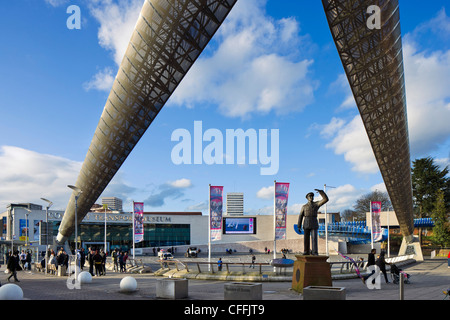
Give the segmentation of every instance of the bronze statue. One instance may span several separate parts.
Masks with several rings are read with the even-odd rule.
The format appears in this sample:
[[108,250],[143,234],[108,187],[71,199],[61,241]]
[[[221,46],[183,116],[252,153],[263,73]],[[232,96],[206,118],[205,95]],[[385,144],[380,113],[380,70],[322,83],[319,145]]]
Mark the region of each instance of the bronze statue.
[[[304,232],[304,255],[318,255],[318,230],[319,226],[317,218],[318,210],[323,204],[327,203],[329,199],[323,190],[314,189],[322,196],[322,200],[314,202],[314,192],[307,193],[306,198],[308,199],[308,203],[302,206],[299,217],[298,222],[298,230],[301,230],[302,226],[303,218],[304,220],[303,226]],[[310,239],[312,243],[312,251],[310,248]]]

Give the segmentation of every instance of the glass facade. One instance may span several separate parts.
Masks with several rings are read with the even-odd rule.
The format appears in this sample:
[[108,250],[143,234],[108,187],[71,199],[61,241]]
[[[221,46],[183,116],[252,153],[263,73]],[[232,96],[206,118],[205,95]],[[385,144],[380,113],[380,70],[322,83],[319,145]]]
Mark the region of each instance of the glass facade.
[[[135,244],[136,248],[172,246],[183,245],[189,245],[191,240],[190,237],[190,224],[144,224],[144,241]],[[132,247],[133,230],[131,224],[107,224],[107,235],[106,240],[110,250],[117,248],[124,250],[130,250]],[[87,244],[98,243],[102,248],[104,241],[104,224],[92,223],[84,223],[79,226],[78,231],[78,237],[86,250],[89,245]],[[59,225],[54,223],[53,235],[57,235]],[[69,239],[69,243],[72,248],[74,247],[74,234]]]

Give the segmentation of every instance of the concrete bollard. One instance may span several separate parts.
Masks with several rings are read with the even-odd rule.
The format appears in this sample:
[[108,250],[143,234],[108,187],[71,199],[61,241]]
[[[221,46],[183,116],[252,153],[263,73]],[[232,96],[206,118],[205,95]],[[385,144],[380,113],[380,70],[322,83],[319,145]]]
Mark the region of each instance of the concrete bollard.
[[346,300],[346,289],[341,287],[316,286],[309,286],[304,288],[303,289],[303,300]]
[[156,293],[157,298],[170,299],[182,299],[188,297],[188,279],[183,279],[166,278],[157,280]]
[[128,293],[133,292],[137,290],[137,282],[134,278],[130,276],[127,276],[123,278],[120,283],[120,291],[126,293]]
[[13,284],[5,284],[0,287],[0,300],[23,300],[23,292],[21,288],[17,285]]
[[262,284],[260,283],[232,282],[234,283],[226,283],[224,286],[224,300],[262,300]]

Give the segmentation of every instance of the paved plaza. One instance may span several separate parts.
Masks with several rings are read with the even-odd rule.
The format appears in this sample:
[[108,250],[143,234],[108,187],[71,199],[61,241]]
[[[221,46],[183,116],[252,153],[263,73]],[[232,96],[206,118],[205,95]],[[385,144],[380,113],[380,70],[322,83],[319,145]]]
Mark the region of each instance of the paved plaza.
[[[39,272],[21,271],[17,273],[20,282],[16,283],[22,288],[24,295],[24,300],[152,300],[158,300],[156,296],[156,281],[162,277],[157,277],[152,274],[128,274],[108,272],[106,276],[94,277],[90,284],[82,284],[80,289],[69,289],[67,283],[68,277],[59,277],[52,275],[46,275]],[[426,259],[422,262],[418,262],[402,267],[410,276],[411,283],[404,286],[404,300],[441,300],[445,297],[442,291],[450,287],[450,270],[447,265],[447,259]],[[333,280],[333,286],[346,288],[346,300],[399,300],[399,286],[392,283],[386,284],[382,278],[381,290],[370,290],[357,278],[341,280]],[[224,300],[224,287],[225,281],[207,280],[189,280],[189,296],[187,300]],[[263,282],[263,300],[278,300],[282,301],[295,300],[303,300],[302,295],[290,289],[291,282]],[[137,290],[132,293],[120,293],[120,280],[129,275],[137,280]],[[8,275],[4,273],[6,267],[2,265],[0,276],[1,283],[6,284]]]

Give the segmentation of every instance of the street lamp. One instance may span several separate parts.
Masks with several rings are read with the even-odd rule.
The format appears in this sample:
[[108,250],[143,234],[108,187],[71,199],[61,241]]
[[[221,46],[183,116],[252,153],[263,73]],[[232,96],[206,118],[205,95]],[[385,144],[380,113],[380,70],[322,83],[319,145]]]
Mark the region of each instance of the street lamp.
[[77,202],[82,192],[82,190],[81,189],[77,187],[72,185],[68,185],[68,187],[74,191],[75,201],[75,279],[78,279],[78,274],[77,270],[78,262],[78,257],[77,253],[78,243],[77,222]]
[[28,212],[25,213],[26,217],[26,245],[25,245],[28,251],[28,242],[29,230],[28,232],[29,228],[29,223],[28,221],[29,215],[32,211],[30,209],[24,208],[22,208]]
[[45,243],[46,247],[45,258],[45,274],[47,274],[48,270],[48,251],[49,247],[48,238],[48,210],[53,204],[51,201],[44,198],[42,198],[40,199],[46,202],[47,202],[46,211],[46,236]]
[[[326,247],[326,254],[328,257],[329,253],[328,238],[328,218],[327,207],[327,203],[325,203],[325,229]],[[324,191],[326,194],[326,190],[327,186],[325,183],[324,185]],[[328,186],[330,188],[335,188],[337,187]]]

